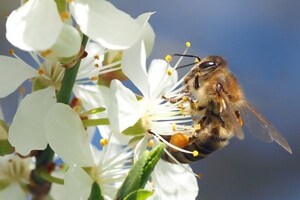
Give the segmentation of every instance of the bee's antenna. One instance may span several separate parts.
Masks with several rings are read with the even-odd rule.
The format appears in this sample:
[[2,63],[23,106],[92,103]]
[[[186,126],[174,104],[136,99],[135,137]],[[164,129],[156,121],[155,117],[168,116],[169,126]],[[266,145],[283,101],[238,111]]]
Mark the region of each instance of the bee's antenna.
[[200,62],[201,60],[201,58],[199,56],[187,54],[173,54],[173,56],[177,56],[188,57],[196,58],[196,62],[191,63],[189,64],[178,66],[176,69],[182,68],[194,65]]
[[201,58],[199,56],[187,54],[173,54],[173,56],[176,56],[189,57],[195,58],[199,61],[201,61]]
[[178,66],[177,69],[186,67],[194,65],[200,62],[195,62],[193,63],[192,63],[184,65]]

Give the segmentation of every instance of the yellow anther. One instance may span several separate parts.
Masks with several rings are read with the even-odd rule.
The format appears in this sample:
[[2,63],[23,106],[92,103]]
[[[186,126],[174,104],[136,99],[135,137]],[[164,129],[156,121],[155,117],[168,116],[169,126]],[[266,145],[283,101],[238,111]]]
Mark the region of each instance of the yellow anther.
[[12,55],[14,54],[14,49],[9,49],[9,54]]
[[166,55],[165,58],[166,61],[170,63],[172,60],[172,56],[170,55]]
[[147,144],[147,147],[152,148],[154,145],[154,140],[152,139],[150,139]]
[[70,16],[68,12],[61,12],[60,15],[62,21],[64,21],[70,18]]
[[182,100],[183,102],[187,102],[188,101],[188,97],[184,96],[183,95]]
[[196,157],[199,155],[199,152],[196,150],[193,151],[193,156]]
[[200,62],[199,58],[195,58],[195,60],[193,60],[197,63]]
[[26,92],[26,88],[23,86],[22,85],[19,89],[19,93],[22,95],[24,95]]
[[183,108],[183,106],[180,102],[180,104],[178,104],[177,108],[178,106],[178,109],[182,110]]
[[185,44],[187,48],[188,46],[188,48],[191,47],[191,44],[188,40]]
[[174,123],[172,125],[172,130],[175,131],[177,130],[177,125],[178,124]]
[[197,131],[201,130],[201,125],[199,124],[198,123],[195,127],[195,131]]
[[44,57],[46,57],[52,53],[52,50],[48,49],[50,50],[48,50],[41,52],[41,56]]
[[80,113],[82,109],[82,107],[80,106],[74,106],[73,109],[76,113]]
[[90,80],[93,81],[98,81],[99,79],[99,77],[97,76],[93,76],[95,77],[90,77]]
[[99,55],[95,55],[94,58],[95,60],[99,60]]
[[167,71],[167,73],[170,77],[172,75],[173,71],[170,67]]
[[45,72],[43,68],[39,68],[38,70],[38,74],[41,75],[43,75]]
[[103,137],[100,141],[100,143],[102,146],[106,146],[108,143],[108,139],[104,138]]

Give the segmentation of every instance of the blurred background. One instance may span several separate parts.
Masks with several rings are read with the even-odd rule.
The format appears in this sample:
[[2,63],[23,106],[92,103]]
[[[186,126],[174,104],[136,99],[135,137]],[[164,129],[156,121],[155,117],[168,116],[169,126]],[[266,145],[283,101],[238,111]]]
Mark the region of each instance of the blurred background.
[[[162,0],[143,1],[139,0],[112,0],[115,6],[135,17],[144,12],[151,11],[156,11],[150,21],[156,34],[155,46],[149,61],[154,58],[164,58],[166,54],[181,53],[185,49],[184,42],[189,41],[193,44],[188,53],[203,57],[213,54],[225,56],[233,73],[238,77],[248,99],[274,126],[278,128],[288,141],[293,151],[292,156],[275,143],[269,144],[257,140],[247,132],[243,142],[233,138],[229,145],[208,158],[193,164],[194,172],[203,174],[203,178],[199,182],[199,194],[197,199],[206,200],[218,199],[225,200],[239,199],[248,200],[292,200],[300,199],[300,134],[300,121],[298,117],[300,110],[299,102],[300,92],[299,76],[300,72],[300,0],[294,0],[234,0],[212,0],[208,1],[200,0],[174,0],[170,1]],[[19,1],[10,1],[0,0],[0,54],[6,55],[10,46],[5,39],[5,16],[18,6]],[[12,107],[17,101],[13,94],[1,102],[7,115],[7,108],[13,113]],[[183,69],[181,73],[186,73],[188,69]]]

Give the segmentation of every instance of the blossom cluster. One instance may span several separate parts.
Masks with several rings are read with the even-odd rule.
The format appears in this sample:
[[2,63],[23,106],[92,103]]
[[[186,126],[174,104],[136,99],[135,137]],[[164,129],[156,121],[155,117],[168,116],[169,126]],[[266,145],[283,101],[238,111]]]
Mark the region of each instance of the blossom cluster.
[[[159,135],[172,135],[177,130],[186,130],[191,119],[178,105],[166,101],[162,96],[174,97],[179,93],[182,80],[177,77],[176,66],[172,67],[169,62],[162,59],[153,59],[147,68],[146,61],[154,45],[155,33],[148,22],[153,12],[144,13],[135,18],[120,10],[106,0],[28,0],[8,16],[6,26],[6,38],[15,47],[28,53],[34,62],[28,63],[16,54],[14,50],[9,51],[11,56],[0,55],[0,98],[4,98],[18,89],[26,81],[32,85],[32,90],[21,95],[19,105],[12,122],[5,122],[1,109],[0,144],[0,199],[42,199],[47,198],[60,199],[132,199],[132,194],[137,194],[142,199],[195,199],[198,193],[196,177],[189,165],[169,163],[159,158],[163,152],[150,154],[143,160],[144,153],[159,146],[161,142]],[[139,180],[139,188],[130,190],[136,179],[130,177],[140,177],[137,169],[138,163],[144,163],[141,177],[149,173],[145,180]],[[135,88],[126,86],[128,82],[132,82]],[[153,164],[152,169],[148,169]]]

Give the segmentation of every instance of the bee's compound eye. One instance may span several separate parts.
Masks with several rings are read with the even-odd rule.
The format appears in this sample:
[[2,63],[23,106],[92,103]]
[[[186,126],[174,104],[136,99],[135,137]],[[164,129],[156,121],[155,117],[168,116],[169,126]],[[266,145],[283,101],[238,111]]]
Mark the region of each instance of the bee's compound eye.
[[213,61],[207,61],[202,63],[199,65],[200,70],[201,69],[216,68],[218,65],[219,64]]

